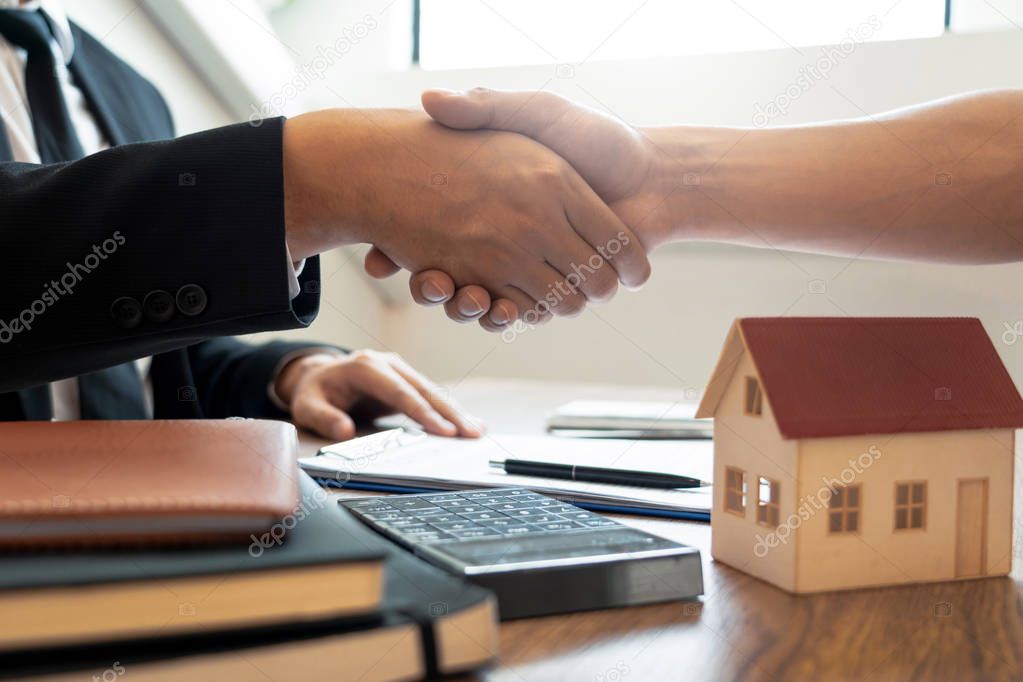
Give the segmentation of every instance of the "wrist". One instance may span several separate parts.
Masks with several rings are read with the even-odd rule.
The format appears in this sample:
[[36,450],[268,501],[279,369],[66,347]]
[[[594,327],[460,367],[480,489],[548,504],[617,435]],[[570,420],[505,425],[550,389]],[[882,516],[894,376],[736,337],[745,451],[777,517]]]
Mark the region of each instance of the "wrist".
[[287,245],[294,259],[299,260],[342,245],[370,241],[366,227],[373,224],[365,210],[369,198],[363,179],[372,173],[372,158],[367,149],[372,143],[366,122],[353,117],[351,110],[335,109],[304,114],[288,120],[284,125],[283,144],[285,225]]
[[728,236],[721,231],[734,221],[721,219],[728,209],[720,203],[732,182],[729,178],[734,171],[728,155],[750,131],[732,128],[715,128],[691,126],[650,127],[643,131],[654,149],[654,159],[646,192],[658,198],[659,206],[650,212],[649,227],[652,248],[669,241],[728,241]]

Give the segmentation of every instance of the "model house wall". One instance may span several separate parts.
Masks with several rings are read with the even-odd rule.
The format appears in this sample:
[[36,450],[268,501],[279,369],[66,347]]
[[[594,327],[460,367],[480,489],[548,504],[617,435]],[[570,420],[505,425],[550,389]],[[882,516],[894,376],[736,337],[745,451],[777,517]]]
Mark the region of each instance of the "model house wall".
[[745,378],[756,378],[756,373],[748,353],[742,353],[732,378],[723,395],[715,417],[715,481],[726,481],[726,466],[744,471],[746,484],[746,508],[743,517],[725,510],[724,496],[727,492],[725,485],[715,485],[715,504],[713,511],[712,555],[715,559],[758,576],[784,589],[795,591],[796,559],[796,543],[793,537],[771,549],[767,555],[757,556],[754,550],[760,540],[775,529],[757,523],[758,478],[762,476],[778,483],[779,499],[779,518],[784,519],[796,512],[797,442],[782,440],[775,423],[767,398],[762,401],[760,417],[745,414]]
[[[744,318],[733,325],[696,416],[715,418],[715,502],[712,514],[712,557],[794,593],[1005,575],[1011,570],[1016,427],[1023,426],[1023,402],[978,320],[966,318]],[[762,500],[772,499],[777,506],[767,511]]]
[[[960,577],[956,571],[958,513],[970,514],[968,500],[959,501],[959,481],[987,478],[986,510],[980,523],[964,515],[965,527],[975,533],[976,546],[962,548],[968,553],[984,551],[983,575],[1008,574],[1011,565],[1012,515],[1006,511],[1012,508],[1014,445],[1014,430],[1004,429],[806,439],[799,441],[799,499],[819,498],[828,481],[844,476],[859,488],[860,526],[856,533],[829,533],[828,508],[817,511],[799,525],[795,592],[807,592],[908,582],[950,580]],[[895,482],[926,481],[926,497],[923,529],[895,530]]]

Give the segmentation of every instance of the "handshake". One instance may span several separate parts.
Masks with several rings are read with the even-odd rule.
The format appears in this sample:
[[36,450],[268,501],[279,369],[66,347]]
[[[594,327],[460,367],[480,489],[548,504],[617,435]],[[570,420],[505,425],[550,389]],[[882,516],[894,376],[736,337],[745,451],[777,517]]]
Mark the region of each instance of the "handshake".
[[384,278],[403,268],[411,272],[411,294],[420,304],[444,304],[449,317],[499,332],[518,319],[530,324],[579,313],[588,302],[611,298],[619,283],[638,288],[651,273],[646,253],[669,240],[700,240],[842,256],[972,264],[1023,261],[1023,203],[1019,199],[1019,169],[1023,163],[1023,90],[977,92],[861,119],[765,129],[688,126],[637,129],[547,92],[498,92],[479,89],[466,93],[427,91],[421,100],[428,116],[413,111],[352,109],[314,112],[287,121],[284,136],[285,214],[288,246],[293,257],[302,258],[345,243],[372,243],[365,265],[371,275]]
[[466,93],[427,91],[421,100],[428,115],[399,110],[337,110],[316,112],[288,120],[285,130],[286,219],[291,256],[301,258],[341,243],[367,242],[373,245],[364,265],[371,276],[388,277],[403,268],[413,273],[409,286],[416,301],[427,306],[444,303],[448,316],[459,322],[478,321],[486,330],[501,331],[520,318],[529,325],[580,313],[588,302],[610,299],[619,283],[638,288],[651,274],[646,252],[667,239],[670,231],[662,186],[671,179],[654,173],[658,154],[651,140],[618,121],[546,92],[498,92],[479,89]]

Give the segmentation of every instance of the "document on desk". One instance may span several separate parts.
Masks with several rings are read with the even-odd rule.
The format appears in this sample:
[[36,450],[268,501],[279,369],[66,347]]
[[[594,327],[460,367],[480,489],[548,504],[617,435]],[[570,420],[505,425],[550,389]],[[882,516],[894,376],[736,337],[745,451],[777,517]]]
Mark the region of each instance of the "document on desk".
[[661,441],[619,440],[576,440],[547,436],[488,434],[476,440],[445,438],[395,429],[322,448],[318,455],[299,460],[303,469],[323,483],[346,487],[397,492],[445,491],[487,487],[524,487],[596,510],[704,520],[708,520],[713,497],[711,486],[669,490],[512,475],[489,466],[490,460],[519,459],[676,474],[712,481],[712,440]]

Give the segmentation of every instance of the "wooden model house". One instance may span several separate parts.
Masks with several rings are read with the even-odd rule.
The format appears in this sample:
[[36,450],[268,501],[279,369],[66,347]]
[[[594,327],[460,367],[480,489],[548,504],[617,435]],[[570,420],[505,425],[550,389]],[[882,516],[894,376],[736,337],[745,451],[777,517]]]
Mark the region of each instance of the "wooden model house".
[[797,593],[1008,574],[1011,564],[1015,428],[1023,426],[1023,401],[978,319],[973,318],[740,318],[733,325],[696,416],[714,418],[715,499],[712,514],[712,557],[791,592]]

